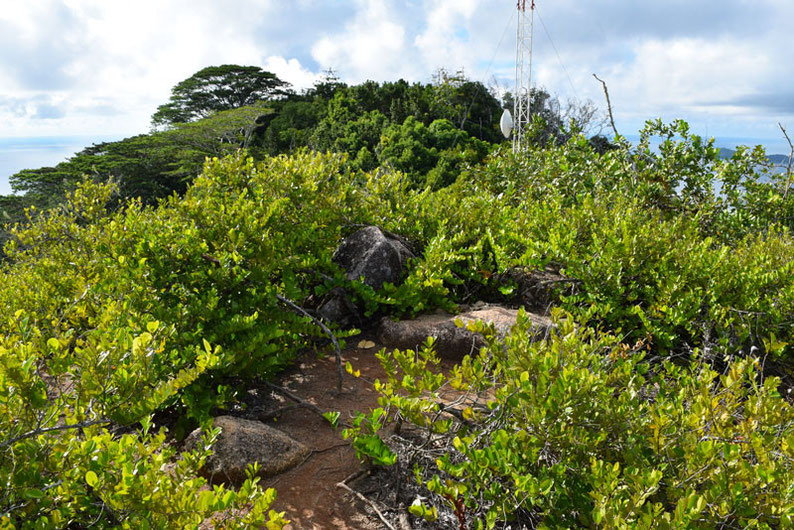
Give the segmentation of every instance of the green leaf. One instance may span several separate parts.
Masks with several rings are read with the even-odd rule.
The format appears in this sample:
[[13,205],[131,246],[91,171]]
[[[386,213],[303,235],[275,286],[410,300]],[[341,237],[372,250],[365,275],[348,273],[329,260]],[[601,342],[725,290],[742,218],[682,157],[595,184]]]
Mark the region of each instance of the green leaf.
[[340,417],[340,412],[339,412],[333,411],[335,412],[327,412],[323,414],[323,417],[336,429],[338,426],[338,421]]
[[506,296],[508,296],[514,293],[516,287],[512,286],[501,286],[497,289],[499,289],[500,293]]
[[423,518],[426,521],[431,523],[435,522],[438,518],[438,514],[437,510],[434,506],[428,507],[422,502],[417,497],[413,502],[409,508],[409,513],[415,516]]
[[396,462],[397,456],[382,440],[378,435],[361,435],[354,439],[353,445],[358,455],[370,458],[375,465],[390,466]]

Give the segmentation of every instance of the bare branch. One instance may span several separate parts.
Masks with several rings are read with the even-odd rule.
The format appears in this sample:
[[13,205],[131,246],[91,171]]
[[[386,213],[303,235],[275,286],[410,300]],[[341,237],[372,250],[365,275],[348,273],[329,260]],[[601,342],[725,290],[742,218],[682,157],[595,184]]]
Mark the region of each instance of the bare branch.
[[786,176],[786,184],[784,192],[784,200],[786,199],[790,188],[792,173],[792,164],[794,160],[794,144],[790,138],[785,127],[780,123],[778,124],[790,147],[790,153],[788,159],[787,169]]
[[290,300],[278,294],[276,296],[278,300],[292,308],[292,309],[309,318],[325,332],[329,336],[334,346],[338,374],[337,389],[338,394],[342,392],[343,371],[341,361],[341,349],[338,341],[333,332],[319,319],[308,313],[307,311]]
[[[324,417],[325,411],[324,411],[315,405],[301,398],[284,388],[268,382],[265,384],[273,390],[282,394],[294,402],[299,406],[312,411]],[[271,413],[267,413],[260,417],[260,421],[264,421],[269,418]],[[284,407],[274,412],[281,412],[288,407]]]
[[385,526],[391,530],[396,530],[385,518],[375,503],[371,500],[367,498],[360,493],[354,490],[342,482],[336,484],[337,487],[344,489],[352,494],[362,501],[369,505],[376,513]]
[[620,136],[616,128],[615,124],[609,95],[606,83],[601,79],[593,72],[593,77],[597,80],[602,84],[606,99],[607,105],[608,114],[611,126],[616,136]]

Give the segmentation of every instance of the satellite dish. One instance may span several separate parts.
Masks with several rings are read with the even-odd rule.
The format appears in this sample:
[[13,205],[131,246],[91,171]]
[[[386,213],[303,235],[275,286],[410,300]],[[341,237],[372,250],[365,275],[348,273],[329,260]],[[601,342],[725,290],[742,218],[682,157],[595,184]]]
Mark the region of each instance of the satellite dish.
[[500,123],[500,127],[501,131],[505,138],[509,138],[511,134],[513,127],[513,121],[512,116],[509,110],[505,109],[501,117]]

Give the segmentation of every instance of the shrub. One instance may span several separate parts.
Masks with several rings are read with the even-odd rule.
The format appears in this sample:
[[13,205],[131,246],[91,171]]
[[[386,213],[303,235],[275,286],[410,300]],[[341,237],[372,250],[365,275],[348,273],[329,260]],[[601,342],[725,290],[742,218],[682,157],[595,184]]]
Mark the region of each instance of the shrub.
[[[680,366],[669,361],[652,366],[644,359],[644,344],[628,346],[613,336],[575,325],[570,316],[557,314],[556,328],[547,341],[531,342],[528,318],[523,316],[503,346],[491,336],[487,347],[474,357],[467,356],[446,375],[439,373],[431,341],[420,352],[379,353],[388,380],[375,382],[382,408],[357,418],[345,434],[356,439],[359,453],[383,465],[393,462],[420,481],[429,500],[412,507],[412,513],[432,519],[440,512],[453,512],[473,528],[494,528],[501,522],[537,527],[706,528],[749,525],[764,528],[785,527],[792,524],[794,409],[776,390],[780,380],[762,377],[759,359],[751,358],[729,363],[722,376],[695,354],[693,360]],[[389,437],[387,427],[397,417],[403,424],[401,434]],[[471,330],[493,333],[479,322]],[[386,439],[385,449],[373,439],[377,434]]]

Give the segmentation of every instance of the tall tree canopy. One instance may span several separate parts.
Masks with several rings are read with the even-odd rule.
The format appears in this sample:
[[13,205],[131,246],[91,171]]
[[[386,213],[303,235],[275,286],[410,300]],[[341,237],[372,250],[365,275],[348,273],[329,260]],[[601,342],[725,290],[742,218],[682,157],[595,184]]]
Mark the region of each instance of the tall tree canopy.
[[275,96],[284,95],[289,87],[288,83],[281,80],[274,74],[254,66],[223,65],[204,68],[173,87],[171,96],[168,102],[160,106],[152,117],[152,125],[157,126],[168,126],[178,123],[185,123],[204,118],[220,111],[234,109],[253,104],[259,101],[271,99]]

